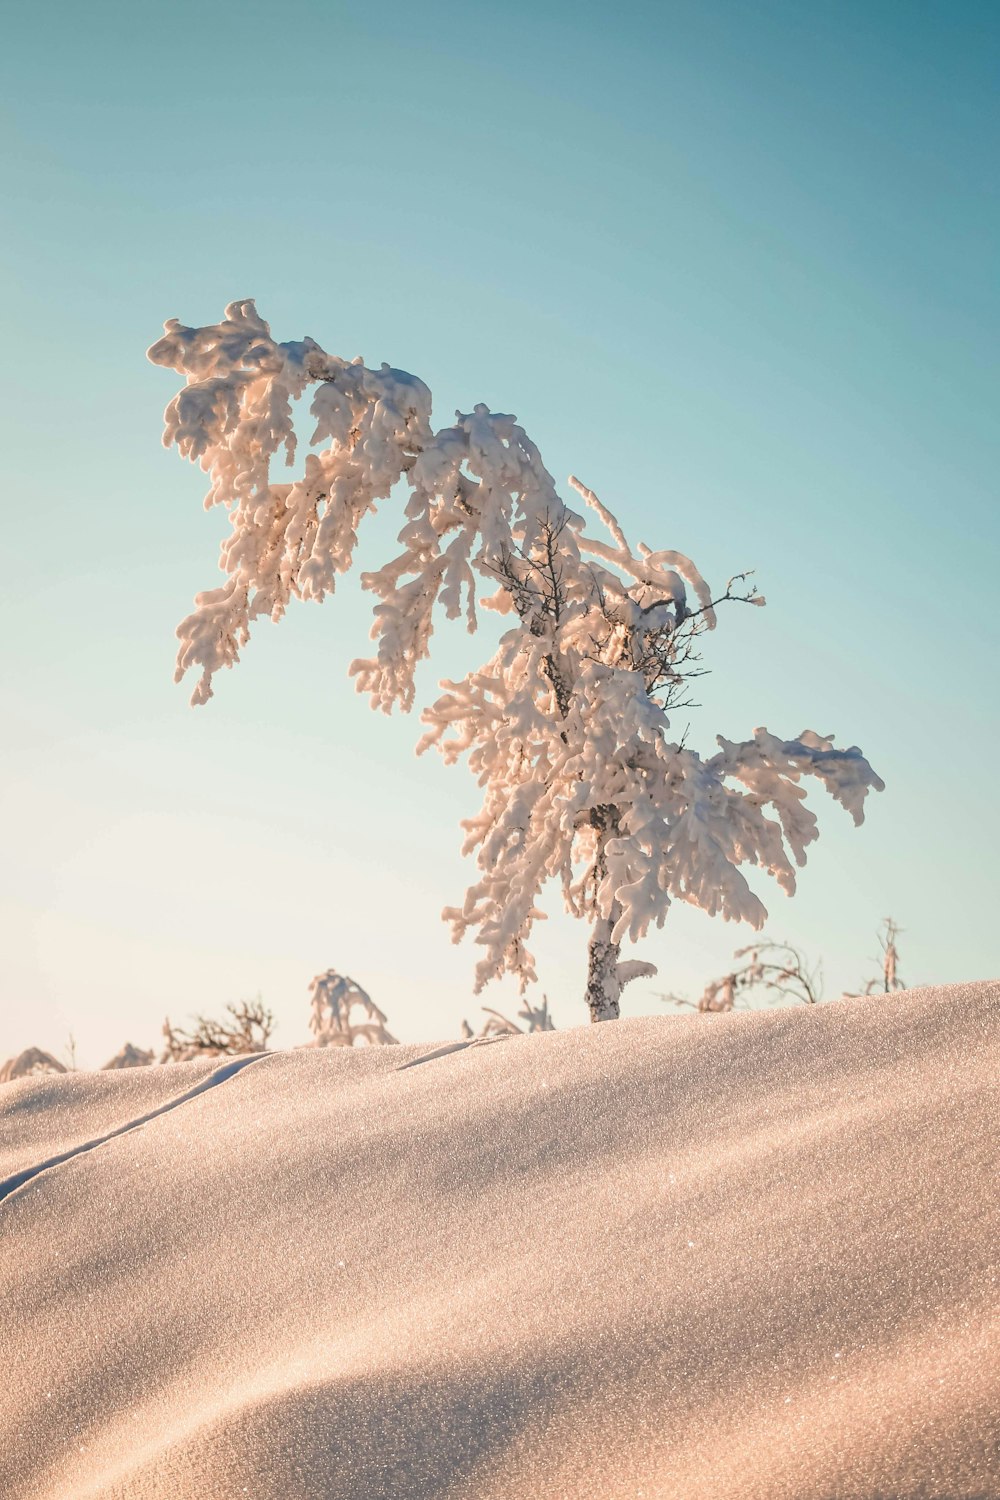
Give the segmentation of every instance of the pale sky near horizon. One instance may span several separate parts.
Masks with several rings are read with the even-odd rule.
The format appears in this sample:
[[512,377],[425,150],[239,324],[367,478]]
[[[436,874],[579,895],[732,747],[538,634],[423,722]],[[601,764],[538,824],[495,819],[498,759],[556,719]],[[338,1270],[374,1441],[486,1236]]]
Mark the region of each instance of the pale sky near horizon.
[[[259,992],[279,1016],[278,1045],[306,1040],[308,980],[331,965],[364,983],[404,1040],[452,1036],[481,1003],[517,1008],[507,985],[472,998],[473,945],[452,946],[439,914],[470,883],[458,823],[479,805],[468,773],[413,756],[418,720],[373,716],[346,673],[366,647],[368,605],[355,587],[261,629],[203,710],[172,682],[174,630],[196,591],[214,584],[223,517],[201,510],[205,476],[160,447],[161,415],[177,379],[143,359],[166,318],[212,323],[230,299],[252,295],[279,340],[312,335],[329,351],[408,368],[432,386],[438,423],[482,400],[519,416],[559,482],[572,470],[599,493],[635,539],[688,552],[713,583],[752,566],[769,607],[723,615],[690,718],[692,744],[810,727],[861,746],[888,785],[861,829],[816,795],[822,833],[791,901],[761,877],[772,933],[823,961],[830,995],[873,973],[879,919],[900,921],[903,978],[931,984],[996,975],[996,658],[999,8],[991,4],[704,0],[659,4],[357,5],[328,4],[2,5],[5,539],[1,1058],[32,1043],[60,1052],[72,1031],[83,1064],[98,1065],[125,1040],[152,1046],[166,1011],[177,1021]],[[657,1012],[657,989],[696,992],[753,933],[678,908],[636,954],[660,964],[660,978],[626,991],[625,1013]],[[585,936],[553,901],[534,951],[558,1025],[581,1023]],[[423,691],[490,654],[492,634],[469,640],[444,628]],[[390,504],[361,548],[367,566],[399,527]]]

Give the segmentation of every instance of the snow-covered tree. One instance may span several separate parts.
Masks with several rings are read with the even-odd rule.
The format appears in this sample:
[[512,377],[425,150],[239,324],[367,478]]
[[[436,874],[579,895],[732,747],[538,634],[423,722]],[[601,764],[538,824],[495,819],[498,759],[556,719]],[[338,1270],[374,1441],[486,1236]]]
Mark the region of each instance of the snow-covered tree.
[[310,1025],[317,1046],[353,1046],[360,1043],[367,1045],[397,1045],[397,1039],[387,1030],[387,1017],[372,1000],[369,994],[353,979],[331,968],[314,978],[310,986],[312,1001]]
[[[760,928],[767,914],[740,867],[759,865],[789,893],[818,829],[800,782],[813,776],[860,824],[867,792],[883,785],[857,747],[835,748],[832,736],[806,731],[790,739],[759,729],[745,742],[720,739],[707,758],[672,737],[668,713],[695,667],[694,641],[715,625],[717,603],[692,561],[677,551],[632,547],[614,516],[576,480],[600,534],[560,497],[534,443],[512,417],[480,404],[436,432],[431,425],[431,395],[423,381],[384,364],[377,370],[327,354],[313,339],[277,344],[251,300],[230,304],[221,323],[194,329],[171,319],[149,358],[184,375],[186,384],[167,408],[164,442],[200,464],[211,479],[205,506],[226,505],[232,528],[222,548],[223,586],[197,595],[195,611],[181,623],[177,675],[199,671],[193,702],[207,702],[218,669],[234,665],[257,617],[280,619],[292,598],[323,600],[352,564],[359,525],[402,481],[400,552],[361,582],[375,594],[375,657],[354,662],[351,671],[376,708],[412,707],[415,668],[427,657],[436,609],[476,630],[480,605],[511,621],[489,663],[446,691],[423,715],[429,729],[419,748],[437,745],[449,762],[466,754],[484,792],[481,812],[466,823],[465,851],[476,854],[480,873],[460,908],[446,909],[456,940],[471,929],[482,949],[476,988],[508,971],[525,986],[537,977],[528,944],[545,882],[558,880],[568,909],[592,923],[586,994],[592,1019],[614,1018],[626,982],[656,972],[650,964],[621,958],[621,946],[661,924],[675,898]],[[312,386],[313,451],[292,483],[273,483],[270,463],[280,451],[290,466],[297,455],[292,404]],[[721,597],[762,604],[754,590],[735,579]]]

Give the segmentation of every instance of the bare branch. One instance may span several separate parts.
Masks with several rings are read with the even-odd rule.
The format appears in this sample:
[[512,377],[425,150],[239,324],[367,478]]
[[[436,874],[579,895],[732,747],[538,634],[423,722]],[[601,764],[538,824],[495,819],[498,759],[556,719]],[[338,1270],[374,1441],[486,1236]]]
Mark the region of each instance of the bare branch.
[[184,1061],[200,1056],[253,1054],[266,1051],[274,1023],[273,1013],[265,1007],[259,996],[254,1002],[242,1001],[225,1006],[225,1017],[219,1020],[203,1016],[196,1016],[193,1028],[188,1031],[173,1027],[168,1017],[162,1028],[166,1044],[160,1060],[165,1063]]
[[822,972],[819,966],[809,967],[801,953],[789,943],[763,939],[757,943],[736,950],[733,957],[747,960],[729,973],[707,983],[700,999],[694,1000],[674,994],[661,994],[657,997],[666,1002],[693,1008],[703,1012],[726,1012],[742,1006],[750,1009],[754,992],[762,992],[768,998],[778,997],[810,1005],[819,1003],[822,997]]

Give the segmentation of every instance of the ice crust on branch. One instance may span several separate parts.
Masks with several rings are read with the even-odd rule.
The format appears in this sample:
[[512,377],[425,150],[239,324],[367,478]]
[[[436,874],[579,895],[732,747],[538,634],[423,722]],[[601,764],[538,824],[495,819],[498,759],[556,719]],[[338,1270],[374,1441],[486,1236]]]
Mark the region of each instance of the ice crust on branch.
[[[622,986],[653,966],[619,959],[620,944],[661,925],[674,899],[760,928],[767,913],[742,871],[749,864],[768,872],[789,894],[818,830],[801,782],[811,776],[860,823],[867,793],[883,785],[857,747],[835,748],[832,736],[805,731],[790,741],[760,729],[745,743],[723,739],[707,759],[671,737],[668,712],[693,670],[693,641],[716,624],[716,601],[693,562],[679,551],[632,547],[616,518],[584,484],[569,480],[599,524],[600,535],[560,497],[535,445],[513,417],[479,404],[448,427],[432,429],[430,389],[416,377],[382,363],[378,370],[328,354],[313,339],[278,344],[250,300],[230,303],[220,324],[191,329],[172,319],[148,357],[183,374],[187,383],[167,408],[164,442],[200,464],[211,478],[205,506],[226,505],[232,528],[220,555],[226,582],[197,596],[195,610],[179,627],[178,681],[191,668],[200,672],[192,702],[205,703],[218,670],[234,665],[257,617],[280,619],[292,598],[323,600],[352,564],[360,523],[403,480],[407,490],[397,556],[361,579],[375,597],[372,658],[354,661],[351,671],[376,708],[412,708],[416,665],[428,655],[436,609],[476,630],[479,606],[491,608],[512,622],[488,664],[445,689],[422,717],[428,729],[417,749],[436,745],[449,762],[466,755],[484,793],[481,811],[465,823],[465,853],[475,853],[480,873],[460,908],[445,909],[456,941],[472,928],[483,951],[476,986],[509,971],[525,985],[537,976],[528,946],[544,883],[557,879],[569,911],[593,921],[592,983],[607,1001],[591,1000],[592,1015],[615,1015]],[[311,387],[314,446],[292,483],[271,483],[271,461],[295,462],[294,404]],[[762,605],[756,590],[736,578],[720,598]]]

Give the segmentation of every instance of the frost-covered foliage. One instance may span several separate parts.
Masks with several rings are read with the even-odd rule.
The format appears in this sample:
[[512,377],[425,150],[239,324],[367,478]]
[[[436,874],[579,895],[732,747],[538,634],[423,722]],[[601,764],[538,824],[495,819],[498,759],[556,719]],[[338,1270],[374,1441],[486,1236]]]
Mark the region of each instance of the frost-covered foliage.
[[396,1045],[398,1040],[387,1030],[387,1017],[357,982],[333,969],[329,969],[312,980],[310,987],[312,1009],[309,1023],[317,1046]]
[[254,1001],[243,1001],[227,1005],[222,1020],[197,1015],[193,1028],[188,1031],[173,1027],[168,1017],[163,1028],[165,1047],[160,1059],[162,1063],[181,1062],[204,1056],[230,1055],[235,1056],[265,1052],[275,1023],[273,1014],[259,998]]
[[107,1062],[103,1066],[103,1070],[114,1070],[152,1065],[155,1061],[155,1053],[151,1050],[146,1050],[136,1047],[130,1042],[126,1042],[120,1050]]
[[[693,642],[716,623],[715,600],[694,564],[682,552],[631,545],[615,518],[587,488],[571,480],[595,518],[598,534],[560,497],[536,447],[514,418],[479,405],[446,428],[432,429],[430,392],[421,380],[384,364],[377,370],[327,354],[312,339],[276,344],[251,300],[231,303],[221,324],[193,329],[171,320],[149,358],[184,375],[186,384],[167,408],[164,439],[211,476],[206,506],[226,505],[232,528],[221,552],[225,584],[197,596],[195,611],[181,624],[177,676],[199,671],[193,702],[206,702],[217,670],[234,665],[257,617],[280,619],[292,598],[322,600],[351,566],[361,520],[403,480],[407,491],[397,556],[361,580],[378,598],[373,629],[377,655],[350,668],[375,708],[412,707],[416,666],[428,653],[436,608],[476,629],[479,605],[496,611],[511,623],[489,663],[460,682],[446,682],[444,695],[422,715],[429,728],[419,748],[437,745],[449,762],[465,755],[483,790],[482,811],[466,823],[465,852],[476,854],[480,873],[461,906],[445,910],[456,940],[472,929],[482,950],[476,988],[508,971],[525,986],[537,977],[528,945],[546,881],[558,881],[568,910],[592,922],[587,993],[592,1019],[615,1017],[624,984],[656,971],[648,963],[620,958],[621,945],[662,924],[674,899],[760,928],[767,914],[741,867],[758,865],[790,893],[818,829],[801,782],[811,776],[860,823],[866,794],[883,785],[859,750],[808,730],[791,739],[759,729],[743,743],[718,738],[716,752],[704,757],[672,736],[669,715],[693,669]],[[292,483],[272,483],[270,462],[279,452],[294,463],[293,402],[312,386],[313,451]],[[734,579],[721,598],[762,604],[755,591]]]
[[0,1065],[0,1083],[12,1081],[19,1078],[46,1073],[64,1073],[68,1071],[65,1065],[49,1053],[37,1047],[30,1047]]

